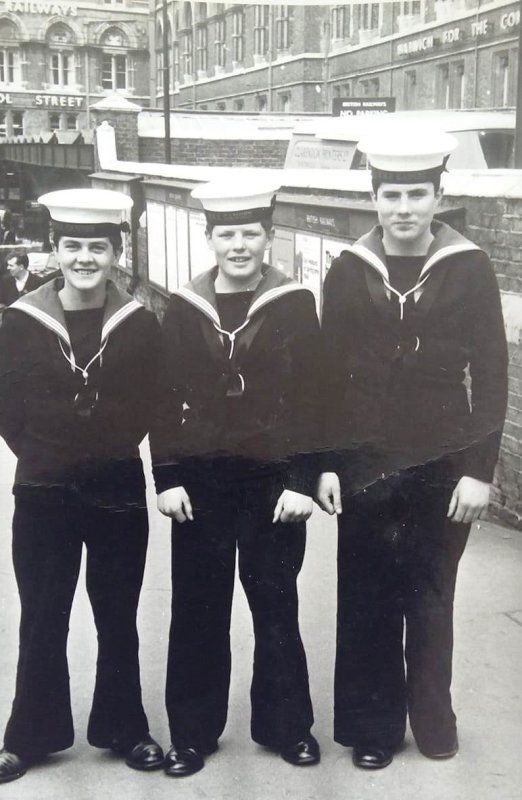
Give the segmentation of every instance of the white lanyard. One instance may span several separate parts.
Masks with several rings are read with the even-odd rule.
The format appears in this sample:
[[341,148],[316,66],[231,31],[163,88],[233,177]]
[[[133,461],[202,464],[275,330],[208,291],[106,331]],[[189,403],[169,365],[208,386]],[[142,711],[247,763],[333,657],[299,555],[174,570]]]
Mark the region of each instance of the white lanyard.
[[84,384],[87,385],[89,376],[88,371],[91,365],[99,358],[101,368],[103,361],[103,353],[108,341],[108,337],[103,343],[99,350],[88,363],[84,368],[79,367],[76,362],[72,347],[70,349],[70,356],[66,353],[63,347],[60,336],[58,339],[62,353],[65,358],[69,363],[73,372],[77,371],[81,373],[84,380]]

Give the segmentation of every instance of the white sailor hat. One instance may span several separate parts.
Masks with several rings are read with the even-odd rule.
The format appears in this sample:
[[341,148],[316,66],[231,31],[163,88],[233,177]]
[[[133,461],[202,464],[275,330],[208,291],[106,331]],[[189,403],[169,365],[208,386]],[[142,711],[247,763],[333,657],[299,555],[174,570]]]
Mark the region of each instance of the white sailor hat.
[[123,216],[133,205],[132,199],[123,193],[116,191],[88,188],[60,190],[47,193],[38,198],[38,202],[48,208],[51,218],[54,231],[62,234],[84,237],[109,236],[129,229],[128,224],[122,220]]
[[394,182],[421,182],[433,179],[444,171],[446,162],[449,156],[459,144],[455,137],[426,123],[411,122],[407,125],[390,120],[382,120],[379,130],[362,138],[357,149],[366,154],[374,175],[382,181],[388,179]]
[[199,185],[191,193],[193,197],[201,201],[207,220],[211,224],[245,224],[271,218],[275,205],[275,195],[281,184],[271,177],[256,177],[252,178],[244,176],[243,178],[215,181]]

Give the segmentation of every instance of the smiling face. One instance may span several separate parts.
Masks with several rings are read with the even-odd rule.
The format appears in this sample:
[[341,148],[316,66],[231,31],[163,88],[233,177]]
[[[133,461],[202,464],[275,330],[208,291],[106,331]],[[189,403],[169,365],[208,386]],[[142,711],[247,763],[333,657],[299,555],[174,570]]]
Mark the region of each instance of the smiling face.
[[407,184],[382,182],[373,198],[380,223],[383,229],[383,239],[386,251],[390,254],[397,251],[414,255],[424,255],[432,238],[430,228],[433,217],[441,196],[441,191],[436,192],[433,182]]
[[273,238],[273,229],[267,232],[260,222],[244,224],[216,225],[206,234],[208,244],[215,255],[218,268],[221,274],[231,285],[235,285],[239,289],[252,283],[261,276],[262,265],[265,251]]
[[112,267],[117,263],[121,252],[115,250],[109,238],[104,237],[88,238],[80,238],[65,236],[61,236],[55,250],[56,256],[67,287],[72,291],[82,293],[91,293],[104,289]]

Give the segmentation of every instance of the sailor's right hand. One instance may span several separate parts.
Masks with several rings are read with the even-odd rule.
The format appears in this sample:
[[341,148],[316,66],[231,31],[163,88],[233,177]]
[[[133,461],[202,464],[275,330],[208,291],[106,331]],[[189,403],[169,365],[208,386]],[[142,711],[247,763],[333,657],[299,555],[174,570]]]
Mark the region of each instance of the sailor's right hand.
[[189,496],[183,486],[173,487],[158,494],[157,501],[158,508],[161,513],[176,520],[177,522],[182,523],[188,520],[193,521],[193,512]]

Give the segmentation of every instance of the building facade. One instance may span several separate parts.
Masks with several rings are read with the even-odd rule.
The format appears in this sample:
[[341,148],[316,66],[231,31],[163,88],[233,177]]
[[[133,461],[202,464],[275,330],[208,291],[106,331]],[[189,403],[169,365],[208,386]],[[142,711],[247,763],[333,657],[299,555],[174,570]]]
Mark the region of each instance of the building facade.
[[53,2],[49,0],[0,0],[0,137],[37,136],[46,131],[75,131],[90,127],[89,105],[116,91],[142,105],[148,105],[150,96],[149,77],[149,0],[102,0]]
[[225,4],[167,0],[167,31],[163,30],[163,5],[151,0],[155,34],[151,38],[152,104],[163,104],[164,52],[168,52],[171,107],[228,111],[255,111],[330,112],[335,97],[395,97],[397,109],[452,108],[507,108],[515,105],[520,14],[520,3],[503,0],[411,0],[407,2],[354,3],[330,6]]

